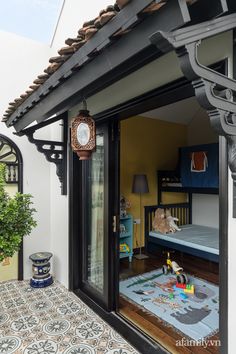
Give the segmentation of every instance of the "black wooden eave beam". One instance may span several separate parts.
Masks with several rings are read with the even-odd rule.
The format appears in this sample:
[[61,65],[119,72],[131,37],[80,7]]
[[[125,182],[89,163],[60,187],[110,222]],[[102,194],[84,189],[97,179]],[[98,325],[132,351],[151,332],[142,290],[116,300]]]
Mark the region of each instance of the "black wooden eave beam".
[[[149,5],[152,0],[137,0],[132,2],[114,18],[114,22],[112,21],[105,26],[86,44],[66,62],[34,93],[14,112],[7,122],[8,126],[14,125],[15,129],[19,131],[23,129],[34,121],[41,122],[56,113],[61,113],[82,100],[83,96],[88,97],[89,92],[86,92],[90,85],[96,86],[98,91],[106,87],[113,78],[113,72],[121,66],[123,67],[119,74],[120,78],[127,69],[124,64],[132,58],[135,60],[138,54],[146,49],[150,49],[151,44],[148,38],[155,31],[157,27],[167,31],[178,28],[190,21],[188,9],[185,0],[171,0],[157,12],[145,19],[129,33],[112,43],[109,37],[118,30],[117,29],[124,28],[131,20],[143,8]],[[103,49],[95,58],[91,59],[88,54],[93,52],[94,48],[99,49]],[[84,63],[87,63],[77,72],[72,74],[73,66]],[[103,79],[108,73],[111,79],[106,81],[105,86]],[[107,43],[107,39],[110,41],[110,45],[106,47]],[[169,20],[171,12],[172,16],[172,21]],[[157,50],[153,45],[153,51]],[[117,75],[116,79],[120,79]]]
[[38,130],[54,123],[65,118],[63,115],[58,115],[50,119],[44,121],[40,123],[23,130],[22,131],[13,133],[14,134],[21,137],[22,136],[33,133]]
[[158,46],[158,49],[165,53],[170,51],[175,50],[189,44],[206,39],[231,30],[235,28],[236,20],[236,13],[231,14],[223,17],[218,18],[207,21],[200,24],[191,26],[174,31],[165,32],[159,30],[151,36],[150,35],[150,39],[153,44]]

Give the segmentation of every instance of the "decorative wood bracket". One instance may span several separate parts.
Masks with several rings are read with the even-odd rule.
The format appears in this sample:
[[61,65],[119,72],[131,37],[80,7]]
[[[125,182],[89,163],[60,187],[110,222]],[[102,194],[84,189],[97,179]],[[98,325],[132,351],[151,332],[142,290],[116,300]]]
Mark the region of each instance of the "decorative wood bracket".
[[[59,116],[53,119],[40,123],[34,127],[31,127],[20,132],[15,134],[22,136],[22,135],[26,135],[29,141],[34,144],[39,152],[44,154],[47,160],[48,161],[56,165],[56,173],[58,177],[61,184],[61,194],[66,196],[67,192],[67,145],[68,123],[67,116]],[[58,141],[42,140],[34,138],[34,134],[37,130],[55,122],[63,119],[63,125],[62,123],[63,128],[62,141]]]
[[201,106],[206,109],[209,116],[212,127],[216,130],[218,134],[226,137],[228,144],[229,165],[231,172],[234,186],[233,207],[233,217],[236,218],[236,81],[199,63],[198,50],[201,40],[221,33],[236,27],[236,14],[235,14],[203,23],[198,26],[192,26],[169,33],[159,32],[155,33],[150,39],[161,51],[166,52],[175,49],[180,62],[180,66],[186,78],[190,80],[194,88],[196,97]]

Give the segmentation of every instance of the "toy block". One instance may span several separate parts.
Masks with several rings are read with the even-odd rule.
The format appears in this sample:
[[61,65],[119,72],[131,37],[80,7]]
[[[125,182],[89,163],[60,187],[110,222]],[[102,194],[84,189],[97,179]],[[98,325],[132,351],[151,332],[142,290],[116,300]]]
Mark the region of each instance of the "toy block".
[[186,288],[186,284],[176,283],[176,285],[175,285],[177,288],[184,289]]
[[169,299],[172,299],[170,300],[174,299],[174,295],[171,291],[171,293],[169,293]]
[[194,290],[194,285],[187,285],[187,286],[184,290],[185,293],[194,294],[195,288]]
[[184,293],[180,293],[179,295],[183,300],[184,298],[184,300],[188,298],[188,296]]

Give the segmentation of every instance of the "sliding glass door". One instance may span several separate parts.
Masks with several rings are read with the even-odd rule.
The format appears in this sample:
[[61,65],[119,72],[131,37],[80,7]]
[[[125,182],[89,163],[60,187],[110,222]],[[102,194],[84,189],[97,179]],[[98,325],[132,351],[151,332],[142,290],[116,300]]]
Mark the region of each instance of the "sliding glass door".
[[115,161],[115,145],[111,133],[114,128],[107,125],[97,126],[96,143],[96,150],[92,155],[90,160],[82,162],[82,249],[82,290],[94,300],[106,309],[111,309],[114,302],[113,297],[114,291],[113,287],[114,281],[114,260],[113,256],[116,239],[116,225],[113,225],[114,217],[117,213],[116,208],[116,200],[110,196],[114,194],[115,181],[114,178],[114,170],[110,173],[109,161]]

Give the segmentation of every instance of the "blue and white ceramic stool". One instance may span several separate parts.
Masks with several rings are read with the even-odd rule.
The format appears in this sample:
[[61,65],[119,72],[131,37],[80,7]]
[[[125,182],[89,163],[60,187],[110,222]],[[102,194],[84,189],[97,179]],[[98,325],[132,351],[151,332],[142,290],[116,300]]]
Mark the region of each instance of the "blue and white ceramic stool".
[[29,258],[33,263],[32,269],[33,273],[33,275],[31,279],[30,278],[30,283],[31,287],[38,288],[43,288],[48,286],[52,284],[53,283],[53,279],[50,273],[50,262],[49,262],[52,256],[52,253],[48,252],[39,252],[33,254],[29,256]]

